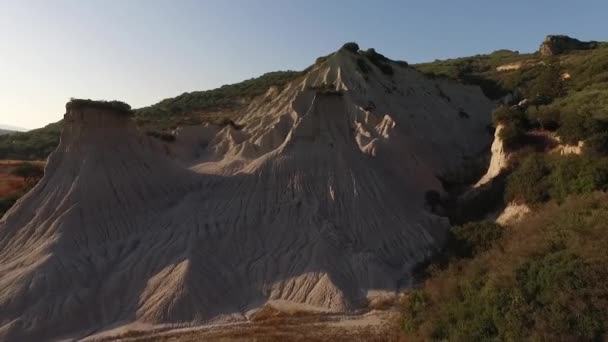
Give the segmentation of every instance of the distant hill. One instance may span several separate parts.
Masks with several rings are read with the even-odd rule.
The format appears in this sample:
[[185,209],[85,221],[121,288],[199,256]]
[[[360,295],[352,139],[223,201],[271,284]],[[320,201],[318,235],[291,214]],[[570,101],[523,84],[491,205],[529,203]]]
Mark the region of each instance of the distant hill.
[[20,132],[24,132],[28,130],[26,129],[14,126],[0,124],[0,135],[4,135],[12,133]]
[[7,131],[20,132],[24,132],[29,130],[21,127],[19,127],[10,125],[0,124],[0,131]]

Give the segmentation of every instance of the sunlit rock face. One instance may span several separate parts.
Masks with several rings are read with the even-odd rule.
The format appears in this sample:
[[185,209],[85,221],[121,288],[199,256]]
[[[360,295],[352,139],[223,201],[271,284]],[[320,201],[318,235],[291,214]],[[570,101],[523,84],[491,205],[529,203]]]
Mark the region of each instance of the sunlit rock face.
[[190,127],[177,130],[175,142],[160,143],[140,133],[126,114],[92,105],[68,108],[59,148],[49,157],[44,178],[0,220],[0,340],[41,340],[84,337],[119,325],[137,322],[152,324],[201,324],[245,319],[246,314],[269,301],[284,300],[334,311],[348,311],[363,305],[371,291],[391,291],[411,285],[411,269],[442,246],[449,222],[425,210],[424,195],[427,190],[442,191],[440,180],[465,178],[472,161],[489,148],[492,138],[487,132],[492,104],[477,87],[461,85],[447,80],[430,80],[406,65],[386,61],[382,68],[354,49],[342,49],[307,70],[302,77],[253,100],[235,125]]

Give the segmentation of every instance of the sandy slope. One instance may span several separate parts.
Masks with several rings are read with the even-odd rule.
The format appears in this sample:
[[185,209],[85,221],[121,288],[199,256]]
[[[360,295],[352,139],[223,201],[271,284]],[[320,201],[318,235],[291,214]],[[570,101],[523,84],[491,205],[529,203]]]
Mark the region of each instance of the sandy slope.
[[448,222],[424,210],[424,191],[442,188],[437,176],[454,180],[466,177],[479,154],[488,149],[492,137],[486,131],[492,104],[477,88],[440,80],[428,80],[412,69],[394,65],[394,76],[383,75],[376,67],[366,76],[356,69],[356,55],[343,49],[310,70],[305,77],[254,100],[238,121],[246,128],[193,127],[179,130],[175,143],[163,145],[139,134],[127,116],[94,108],[70,109],[59,147],[49,158],[44,179],[0,220],[0,340],[29,340],[85,337],[125,324],[206,324],[246,320],[255,309],[272,299],[306,304],[331,312],[347,312],[365,304],[371,290],[393,291],[410,284],[410,269],[440,247]]

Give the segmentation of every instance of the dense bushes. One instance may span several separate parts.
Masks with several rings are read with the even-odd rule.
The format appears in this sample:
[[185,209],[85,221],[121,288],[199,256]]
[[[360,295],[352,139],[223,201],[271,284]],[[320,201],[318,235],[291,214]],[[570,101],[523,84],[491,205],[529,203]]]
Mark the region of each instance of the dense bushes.
[[361,55],[365,57],[373,64],[380,69],[381,72],[386,75],[393,75],[394,71],[390,63],[392,61],[381,54],[376,52],[374,48],[370,48],[370,49],[360,52]]
[[592,194],[569,199],[560,207],[554,204],[548,205],[535,216],[530,217],[515,227],[502,230],[501,235],[485,252],[479,253],[470,258],[454,260],[447,268],[435,272],[422,288],[407,295],[402,306],[403,330],[407,340],[487,341],[555,340],[592,341],[605,339],[608,319],[608,275],[608,255],[604,252],[608,240],[605,225],[608,219],[608,199],[606,194]]
[[599,341],[608,339],[608,270],[608,254],[604,252],[608,239],[606,224],[608,220],[608,195],[596,192],[608,190],[608,50],[605,45],[595,50],[574,52],[560,56],[559,60],[541,60],[532,55],[517,71],[495,72],[491,61],[505,64],[520,58],[508,53],[497,56],[479,56],[424,65],[422,69],[437,71],[459,80],[472,76],[491,79],[512,92],[515,99],[529,99],[520,107],[500,107],[493,115],[494,123],[504,127],[500,134],[508,148],[518,148],[533,142],[534,136],[551,136],[547,134],[525,133],[532,129],[556,131],[562,143],[573,144],[584,141],[584,155],[527,154],[527,148],[518,151],[506,182],[505,200],[534,205],[534,213],[513,227],[498,228],[489,223],[470,224],[454,228],[443,253],[436,257],[440,266],[426,268],[431,275],[422,288],[409,293],[402,304],[403,330],[409,340],[482,341],[556,340],[561,341]]
[[550,170],[544,156],[535,154],[527,157],[511,175],[507,179],[507,184],[505,192],[505,201],[510,202],[529,203],[527,204],[539,203],[545,201],[549,198],[549,190],[548,177]]
[[589,114],[577,113],[571,113],[563,118],[561,121],[560,126],[557,132],[563,142],[569,144],[576,144],[580,141],[586,140],[594,135],[602,133],[606,131],[606,121],[596,119]]
[[564,71],[560,64],[559,60],[550,60],[536,67],[540,69],[539,75],[532,80],[528,86],[529,97],[536,100],[540,104],[547,104],[551,102],[555,99],[565,95],[565,87],[564,82],[562,79],[562,75]]
[[592,158],[585,156],[570,155],[566,156],[546,156],[539,154],[533,154],[525,158],[522,162],[508,178],[505,194],[505,201],[532,204],[537,204],[552,199],[561,201],[569,195],[587,193],[598,190],[605,190],[608,186],[608,158]]
[[25,162],[16,167],[11,173],[13,175],[19,177],[23,179],[25,183],[36,182],[43,177],[44,173],[44,167],[40,165]]
[[555,131],[560,127],[561,115],[559,109],[544,106],[537,109],[533,108],[529,108],[527,111],[528,122],[534,127],[542,130]]
[[593,135],[589,138],[585,140],[584,150],[585,154],[594,157],[608,156],[608,132],[602,132]]
[[90,107],[108,110],[127,115],[131,115],[133,112],[130,105],[124,102],[118,101],[103,101],[87,99],[78,99],[72,98],[66,105],[67,110],[80,108],[85,107]]
[[455,227],[451,230],[446,249],[448,254],[452,257],[456,257],[461,258],[466,257],[470,257],[489,250],[498,239],[502,236],[503,230],[501,226],[490,221],[482,221],[480,222],[473,222]]
[[503,127],[499,134],[499,138],[501,138],[506,149],[513,150],[523,145],[525,141],[526,132],[529,125],[525,113],[520,109],[516,107],[508,108],[510,107],[502,106],[493,111],[493,121],[495,126],[502,125]]
[[510,73],[500,73],[496,71],[496,67],[505,64],[517,62],[522,62],[532,57],[532,55],[520,54],[517,52],[505,50],[500,50],[487,55],[478,55],[470,57],[458,58],[415,65],[417,69],[427,75],[433,77],[444,77],[479,86],[487,97],[494,99],[498,99],[513,91],[518,87],[527,82],[525,80],[532,77],[528,75],[529,68],[527,68]]
[[[416,68],[429,75],[446,77],[467,83],[479,85],[487,96],[497,99],[509,93],[513,95],[510,104],[526,97],[529,106],[520,109],[528,118],[528,126],[522,126],[510,122],[505,125],[504,134],[508,144],[513,148],[518,148],[518,139],[522,139],[524,131],[535,128],[556,131],[563,143],[576,144],[580,141],[593,140],[593,146],[600,146],[603,140],[601,136],[594,137],[608,131],[608,45],[602,44],[594,50],[578,51],[562,55],[557,58],[543,59],[536,55],[522,55],[508,51],[498,51],[489,55],[481,55],[417,65]],[[495,67],[515,62],[520,64],[519,68],[511,71],[497,71]],[[598,148],[595,152],[601,152],[603,148]]]
[[349,51],[353,53],[357,53],[359,50],[359,45],[355,42],[347,42],[349,43],[345,43],[341,48],[342,49]]

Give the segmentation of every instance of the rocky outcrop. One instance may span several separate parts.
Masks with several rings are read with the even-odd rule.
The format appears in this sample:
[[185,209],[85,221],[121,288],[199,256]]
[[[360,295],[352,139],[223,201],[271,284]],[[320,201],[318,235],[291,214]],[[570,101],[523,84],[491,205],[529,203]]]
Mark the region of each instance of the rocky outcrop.
[[513,63],[512,63],[501,65],[497,67],[496,66],[496,71],[501,72],[518,70],[522,67],[523,63],[524,62],[515,62]]
[[564,144],[560,144],[554,149],[555,153],[559,153],[561,155],[569,155],[573,154],[575,155],[579,155],[583,153],[584,146],[584,142],[579,140],[578,144],[574,145]]
[[570,51],[577,50],[584,50],[596,48],[598,43],[593,41],[589,42],[584,42],[577,39],[573,38],[563,35],[548,35],[545,39],[541,45],[539,51],[541,55],[546,57],[553,56],[565,53]]
[[532,211],[526,204],[509,203],[498,216],[495,221],[497,223],[501,225],[511,225],[519,222],[527,215]]
[[510,155],[506,152],[503,141],[500,137],[500,132],[504,129],[504,125],[500,124],[496,127],[494,136],[494,140],[491,147],[491,157],[490,164],[487,171],[481,179],[476,183],[474,187],[479,187],[489,182],[496,177],[502,173],[508,166]]
[[394,290],[412,284],[412,269],[442,246],[450,223],[424,209],[424,192],[443,189],[438,176],[458,174],[491,143],[486,130],[493,105],[478,88],[449,81],[428,79],[413,69],[393,63],[391,76],[369,61],[370,69],[363,72],[357,68],[358,53],[342,49],[313,67],[302,77],[253,101],[233,125],[176,130],[174,142],[164,144],[139,133],[127,112],[86,102],[68,108],[59,147],[49,158],[44,178],[0,220],[0,340],[16,341],[77,339],[132,322],[156,325],[219,323],[246,319],[247,314],[270,301],[287,301],[333,311],[349,311],[366,303],[369,292]]

